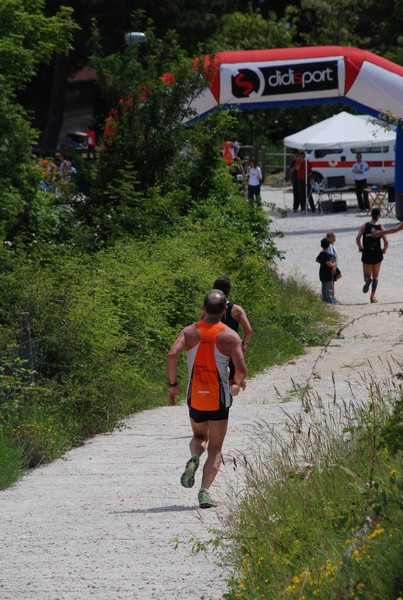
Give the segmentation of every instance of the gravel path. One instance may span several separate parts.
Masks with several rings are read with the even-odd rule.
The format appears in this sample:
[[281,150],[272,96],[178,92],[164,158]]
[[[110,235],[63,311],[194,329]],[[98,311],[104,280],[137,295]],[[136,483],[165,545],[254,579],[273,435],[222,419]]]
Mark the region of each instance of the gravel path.
[[[310,348],[303,357],[286,365],[271,368],[249,381],[247,390],[237,397],[231,414],[229,431],[224,450],[225,463],[214,487],[215,494],[223,502],[217,510],[199,511],[196,503],[197,489],[186,490],[178,484],[188,453],[189,431],[186,407],[164,407],[140,413],[128,419],[125,427],[110,434],[97,436],[53,463],[36,469],[13,487],[0,493],[0,600],[182,600],[220,599],[225,589],[225,570],[210,551],[195,553],[193,546],[211,537],[211,529],[220,525],[228,489],[241,490],[242,482],[233,460],[238,450],[250,455],[254,450],[253,424],[262,418],[280,431],[284,428],[285,418],[279,398],[291,393],[293,382],[303,386],[308,380],[323,398],[334,396],[333,377],[335,372],[337,393],[344,399],[366,395],[365,378],[371,364],[372,373],[379,378],[386,376],[402,353],[402,321],[398,314],[403,305],[401,253],[403,234],[390,235],[390,247],[382,267],[378,294],[379,304],[369,304],[369,296],[362,293],[362,273],[360,259],[354,242],[357,229],[368,217],[354,209],[330,215],[291,214],[285,219],[267,203],[275,203],[281,208],[291,207],[291,194],[265,187],[263,199],[272,215],[274,229],[285,231],[285,237],[278,241],[279,248],[286,251],[286,259],[279,263],[279,270],[287,276],[296,275],[319,293],[318,270],[315,258],[320,249],[320,239],[330,229],[336,232],[342,279],[336,284],[339,304],[328,309],[340,311],[345,322],[354,321],[344,329],[344,337],[331,344],[326,352],[319,348]],[[288,413],[299,411],[299,402],[287,402]],[[393,216],[381,220],[387,226],[397,222]]]

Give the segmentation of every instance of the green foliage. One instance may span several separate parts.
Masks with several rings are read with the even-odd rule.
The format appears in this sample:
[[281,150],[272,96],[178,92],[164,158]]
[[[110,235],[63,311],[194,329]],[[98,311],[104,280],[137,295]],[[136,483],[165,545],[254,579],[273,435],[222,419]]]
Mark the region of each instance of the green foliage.
[[[401,35],[403,23],[401,0],[394,0],[389,3],[387,14],[378,3],[372,0],[357,5],[353,0],[346,0],[336,3],[325,0],[303,0],[300,7],[291,3],[287,8],[286,15],[295,27],[295,33],[294,42],[303,45],[327,45],[332,44],[344,46],[354,46],[368,50],[381,55],[399,64],[403,62],[403,39]],[[370,13],[372,19],[367,19]],[[373,23],[377,23],[374,29]]]
[[351,0],[344,0],[336,4],[331,3],[327,0],[303,0],[300,7],[293,5],[289,5],[287,9],[287,15],[294,24],[297,39],[305,45],[347,45],[357,46],[358,40],[354,33],[360,21],[360,13],[361,9]]
[[274,12],[270,12],[268,17],[264,18],[258,8],[255,12],[249,5],[249,10],[247,14],[239,12],[228,13],[222,17],[219,27],[216,33],[210,37],[209,42],[210,49],[215,52],[230,50],[243,50],[277,48],[283,48],[293,46],[293,29],[289,27],[289,23],[284,19],[278,19]]
[[49,61],[55,52],[66,52],[70,47],[71,35],[74,28],[71,8],[63,7],[53,16],[44,16],[45,1],[35,0],[28,4],[21,0],[6,0],[0,4],[0,121],[2,125],[0,132],[0,183],[4,200],[1,207],[1,234],[8,240],[21,233],[21,229],[30,228],[29,215],[39,182],[39,178],[32,167],[31,151],[38,135],[30,126],[28,115],[17,101],[17,92],[21,91],[34,76],[40,64]]
[[403,397],[399,397],[394,404],[392,412],[387,417],[382,424],[379,445],[380,448],[385,448],[392,454],[396,454],[399,452],[403,451]]
[[35,406],[39,400],[43,391],[34,383],[32,370],[30,371],[25,360],[18,357],[18,347],[11,347],[2,355],[0,366],[0,426],[16,426],[20,421],[27,406]]
[[9,89],[14,90],[19,89],[30,80],[41,62],[47,62],[55,52],[63,52],[71,48],[70,42],[74,25],[72,19],[72,8],[63,5],[54,16],[44,16],[45,4],[44,0],[34,0],[29,3],[29,8],[23,0],[3,0],[0,6],[0,53],[1,75],[6,77]]
[[0,427],[0,490],[11,486],[24,472],[24,466],[25,466],[22,448],[14,444],[11,436],[6,435],[2,427]]
[[[401,535],[403,491],[401,451],[391,454],[385,444],[385,430],[396,433],[401,426],[399,412],[401,390],[390,381],[386,400],[378,385],[372,384],[368,390],[370,405],[353,408],[345,406],[336,423],[333,408],[316,397],[303,401],[310,414],[303,419],[297,416],[288,420],[288,435],[277,436],[265,424],[257,425],[253,438],[258,441],[259,452],[244,461],[246,485],[243,497],[237,501],[224,529],[212,543],[217,546],[220,539],[225,540],[225,554],[233,566],[233,576],[229,582],[228,600],[241,599],[314,598],[334,599],[396,598],[402,595],[400,568],[403,551]],[[340,427],[346,421],[355,424],[340,435]]]
[[188,131],[182,123],[194,114],[191,107],[192,100],[203,92],[207,84],[200,73],[200,68],[187,58],[178,45],[175,36],[171,33],[162,41],[156,39],[151,30],[147,30],[148,45],[147,62],[142,61],[138,55],[140,51],[136,45],[127,47],[123,53],[105,57],[93,56],[92,62],[97,71],[100,89],[110,104],[114,116],[115,136],[104,138],[104,151],[101,157],[99,173],[100,181],[117,182],[116,169],[130,164],[143,192],[157,184],[164,183],[172,171],[174,162],[183,147],[188,136]]
[[36,418],[31,414],[28,422],[22,421],[12,429],[12,435],[13,442],[22,452],[22,459],[28,468],[35,467],[58,457],[69,447],[69,441],[61,426],[60,420],[45,416],[43,420]]

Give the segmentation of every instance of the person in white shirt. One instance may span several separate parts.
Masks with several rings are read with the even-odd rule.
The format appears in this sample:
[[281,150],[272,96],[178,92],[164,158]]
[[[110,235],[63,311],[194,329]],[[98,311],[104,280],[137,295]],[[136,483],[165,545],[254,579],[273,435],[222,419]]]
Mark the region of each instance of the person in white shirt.
[[363,210],[365,209],[369,209],[369,203],[368,192],[364,191],[367,186],[367,173],[369,170],[369,164],[362,160],[362,156],[359,152],[356,155],[356,162],[352,168],[352,172],[354,176],[355,182],[355,187],[358,204],[359,208]]
[[339,280],[342,276],[341,272],[338,267],[338,256],[335,244],[336,240],[336,235],[333,231],[329,231],[326,236],[330,244],[327,250],[332,257],[335,264],[333,271],[334,281],[333,279],[332,293],[332,297],[335,297],[335,289],[334,285],[335,281]]
[[256,200],[258,204],[261,204],[260,187],[261,189],[262,173],[260,166],[259,168],[256,158],[252,158],[250,161],[250,165],[248,171],[248,200]]

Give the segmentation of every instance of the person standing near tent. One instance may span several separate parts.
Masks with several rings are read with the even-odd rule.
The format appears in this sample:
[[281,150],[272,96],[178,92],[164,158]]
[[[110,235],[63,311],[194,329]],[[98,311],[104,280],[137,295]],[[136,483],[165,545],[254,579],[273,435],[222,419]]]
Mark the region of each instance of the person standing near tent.
[[334,283],[339,280],[342,276],[340,269],[338,267],[338,256],[335,244],[336,240],[336,234],[332,231],[328,231],[326,237],[330,244],[327,251],[333,258],[334,263],[335,261],[335,266],[333,270],[333,280],[332,293],[332,297],[335,297],[335,288]]
[[312,212],[315,212],[315,204],[312,195],[310,187],[311,166],[309,161],[305,159],[305,155],[304,152],[299,152],[295,167],[297,175],[297,187],[299,204],[301,207],[301,211],[304,212],[306,208],[306,199],[308,198],[309,205]]
[[256,158],[252,158],[249,164],[249,168],[247,173],[248,177],[248,201],[255,201],[260,207],[261,203],[261,191],[262,173],[261,169],[258,165],[258,162]]
[[96,159],[96,144],[95,133],[92,127],[89,125],[86,133],[87,151],[87,160],[90,160],[90,158]]
[[334,270],[336,266],[336,263],[333,256],[328,251],[330,244],[329,240],[326,237],[321,240],[321,246],[322,250],[316,258],[316,262],[320,263],[319,278],[321,283],[322,291],[321,298],[322,296],[322,301],[333,304],[337,304],[337,300],[332,295],[334,276]]
[[297,213],[299,206],[299,200],[298,193],[297,178],[296,165],[298,158],[299,154],[297,150],[294,150],[293,157],[289,164],[289,177],[292,185],[293,193],[293,211]]
[[233,141],[232,140],[228,140],[224,142],[223,151],[223,155],[225,163],[229,166],[231,166],[238,156],[239,150],[239,145]]
[[368,192],[364,191],[367,186],[367,173],[369,170],[369,165],[364,161],[362,161],[362,157],[361,153],[356,153],[356,162],[352,168],[352,172],[354,176],[355,182],[355,186],[356,194],[358,205],[361,210],[369,209],[369,203]]

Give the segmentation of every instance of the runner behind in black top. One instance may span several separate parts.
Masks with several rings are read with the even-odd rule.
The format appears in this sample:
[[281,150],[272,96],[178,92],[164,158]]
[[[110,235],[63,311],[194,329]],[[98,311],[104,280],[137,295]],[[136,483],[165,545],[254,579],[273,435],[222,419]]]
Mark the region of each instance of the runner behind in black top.
[[[381,214],[380,208],[376,207],[371,210],[371,221],[362,224],[356,237],[357,248],[362,254],[362,258],[364,281],[363,292],[367,293],[371,287],[370,303],[374,303],[378,302],[375,293],[377,289],[379,273],[382,261],[388,247],[388,242],[384,233],[384,229],[382,225],[378,224]],[[380,238],[376,238],[371,234],[381,232]],[[383,241],[383,247],[381,243],[381,238]]]

